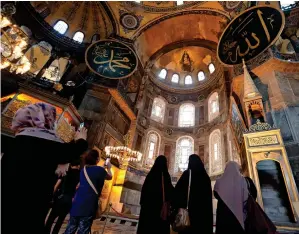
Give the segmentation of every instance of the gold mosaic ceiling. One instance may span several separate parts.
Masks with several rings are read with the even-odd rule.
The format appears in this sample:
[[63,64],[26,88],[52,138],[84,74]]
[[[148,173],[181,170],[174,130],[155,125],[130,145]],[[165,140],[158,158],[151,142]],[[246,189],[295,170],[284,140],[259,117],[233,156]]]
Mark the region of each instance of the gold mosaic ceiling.
[[198,39],[207,41],[213,43],[217,43],[220,36],[228,21],[249,6],[250,2],[228,1],[224,2],[220,1],[211,2],[205,1],[186,1],[181,5],[178,6],[176,1],[141,1],[140,3],[133,1],[125,1],[121,2],[117,1],[97,2],[77,1],[71,2],[49,1],[47,2],[30,2],[39,13],[46,5],[49,9],[50,13],[45,19],[52,27],[59,20],[63,20],[67,22],[69,27],[65,35],[72,38],[76,31],[82,31],[85,35],[84,41],[89,43],[94,34],[99,34],[101,39],[107,38],[112,34],[132,40],[143,65],[145,65],[155,53],[164,47],[178,42],[187,41]]

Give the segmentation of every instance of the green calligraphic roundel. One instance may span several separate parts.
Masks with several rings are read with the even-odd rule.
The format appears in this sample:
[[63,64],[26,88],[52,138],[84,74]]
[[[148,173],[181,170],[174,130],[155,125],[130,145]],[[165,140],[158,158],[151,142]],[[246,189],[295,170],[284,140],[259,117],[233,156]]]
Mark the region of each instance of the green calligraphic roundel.
[[217,56],[221,63],[225,65],[236,65],[242,63],[242,58],[246,61],[254,58],[265,51],[268,48],[278,39],[284,27],[285,21],[284,15],[282,11],[276,8],[268,6],[258,6],[247,9],[231,21],[224,31],[220,39],[217,49]]
[[118,41],[114,40],[99,40],[94,43],[87,48],[85,55],[85,59],[86,63],[90,70],[99,75],[106,78],[113,79],[121,79],[126,78],[133,74],[137,67],[138,62],[137,57],[135,53],[131,48],[124,44]]

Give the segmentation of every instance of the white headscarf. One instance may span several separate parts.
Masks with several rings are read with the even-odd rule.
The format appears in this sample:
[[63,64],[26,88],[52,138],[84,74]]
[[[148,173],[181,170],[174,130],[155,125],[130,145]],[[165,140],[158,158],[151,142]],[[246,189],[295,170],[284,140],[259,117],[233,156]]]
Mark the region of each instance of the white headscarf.
[[227,163],[224,173],[216,182],[214,189],[218,194],[222,200],[235,216],[243,228],[244,230],[244,221],[246,217],[246,214],[244,214],[243,209],[244,202],[247,201],[249,192],[248,191],[246,179],[241,175],[240,170],[240,165],[233,161]]

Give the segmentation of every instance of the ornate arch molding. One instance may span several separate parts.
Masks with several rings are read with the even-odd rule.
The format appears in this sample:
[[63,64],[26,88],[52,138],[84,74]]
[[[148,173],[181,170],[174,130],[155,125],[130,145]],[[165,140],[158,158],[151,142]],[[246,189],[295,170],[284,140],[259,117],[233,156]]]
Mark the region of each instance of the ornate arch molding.
[[166,20],[179,16],[193,14],[207,15],[218,16],[229,21],[231,20],[231,18],[227,12],[219,10],[212,8],[201,8],[203,9],[189,10],[185,10],[173,13],[168,14],[161,17],[157,19],[155,19],[149,22],[149,23],[137,30],[132,39],[133,40],[135,41],[140,35],[150,28]]

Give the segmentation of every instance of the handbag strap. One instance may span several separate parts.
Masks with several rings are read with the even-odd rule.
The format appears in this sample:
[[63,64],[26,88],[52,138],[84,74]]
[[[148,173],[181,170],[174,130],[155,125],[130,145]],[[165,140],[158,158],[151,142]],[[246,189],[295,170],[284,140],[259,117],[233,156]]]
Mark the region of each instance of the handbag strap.
[[244,177],[245,180],[247,185],[248,193],[250,195],[251,195],[250,190],[250,186],[251,188],[250,183],[248,179]]
[[86,179],[88,183],[94,191],[96,194],[97,195],[98,195],[98,191],[96,189],[94,185],[90,179],[88,175],[86,170],[86,166],[84,166],[84,170],[83,168],[84,172],[84,174]]
[[163,203],[165,203],[165,196],[164,183],[164,176],[162,171],[162,189],[163,199]]
[[190,192],[191,182],[191,169],[189,169],[189,179],[188,188],[187,203],[187,208],[186,208],[188,211],[189,201]]

